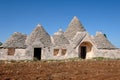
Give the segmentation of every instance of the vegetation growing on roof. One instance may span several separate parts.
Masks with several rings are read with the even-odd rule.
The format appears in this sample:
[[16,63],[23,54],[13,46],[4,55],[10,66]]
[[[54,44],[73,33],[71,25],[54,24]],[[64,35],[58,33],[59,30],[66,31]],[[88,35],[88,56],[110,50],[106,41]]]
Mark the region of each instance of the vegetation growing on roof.
[[115,49],[116,47],[107,39],[106,34],[103,34],[102,32],[97,32],[95,37],[94,35],[94,40],[96,44],[98,49]]

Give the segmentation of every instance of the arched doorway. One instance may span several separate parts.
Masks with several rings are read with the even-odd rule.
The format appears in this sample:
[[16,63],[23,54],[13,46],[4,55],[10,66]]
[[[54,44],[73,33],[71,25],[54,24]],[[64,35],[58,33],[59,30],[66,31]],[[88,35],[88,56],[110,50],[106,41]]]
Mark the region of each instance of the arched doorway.
[[91,52],[92,48],[92,44],[89,42],[82,42],[79,47],[79,57],[83,59],[86,59],[87,53]]

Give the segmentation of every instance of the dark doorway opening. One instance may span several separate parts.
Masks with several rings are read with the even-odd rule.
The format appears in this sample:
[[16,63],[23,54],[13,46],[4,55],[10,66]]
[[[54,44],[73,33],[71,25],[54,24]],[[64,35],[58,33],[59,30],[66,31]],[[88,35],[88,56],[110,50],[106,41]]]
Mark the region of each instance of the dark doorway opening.
[[84,59],[86,58],[86,46],[81,46],[81,58]]
[[40,60],[41,60],[41,48],[34,48],[34,58]]

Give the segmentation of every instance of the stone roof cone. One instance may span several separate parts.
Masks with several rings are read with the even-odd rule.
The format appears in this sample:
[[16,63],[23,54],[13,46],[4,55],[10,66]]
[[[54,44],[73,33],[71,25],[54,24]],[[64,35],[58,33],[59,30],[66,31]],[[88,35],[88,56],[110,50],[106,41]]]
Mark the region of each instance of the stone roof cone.
[[64,37],[64,33],[61,28],[60,30],[59,28],[59,31],[53,34],[55,35],[51,36],[53,37],[54,43],[56,45],[62,45],[69,44],[69,42],[65,36]]
[[65,33],[61,30],[63,29],[59,29],[59,31],[53,34],[56,35],[60,35]]
[[98,49],[112,49],[116,48],[106,37],[102,32],[96,32],[96,37],[95,35],[94,40],[96,44]]
[[67,30],[65,32],[65,37],[66,37],[70,40],[74,37],[77,32],[82,32],[87,31],[85,29],[79,20],[75,15],[68,26]]
[[46,47],[51,45],[51,40],[50,36],[40,24],[38,24],[36,28],[35,28],[27,39],[26,42],[27,45],[32,45],[34,43],[32,42],[39,41]]
[[2,46],[0,47],[7,48],[26,48],[25,41],[27,37],[27,35],[17,32],[15,32]]

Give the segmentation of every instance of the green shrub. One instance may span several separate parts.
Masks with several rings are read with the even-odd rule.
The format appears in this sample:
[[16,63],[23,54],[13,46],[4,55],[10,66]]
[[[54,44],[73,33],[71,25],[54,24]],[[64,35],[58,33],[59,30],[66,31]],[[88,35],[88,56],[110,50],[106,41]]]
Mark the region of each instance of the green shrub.
[[105,60],[107,58],[101,57],[95,57],[92,59],[99,60]]
[[34,58],[33,61],[39,61],[39,59],[38,58]]
[[0,47],[2,44],[2,42],[0,42]]

